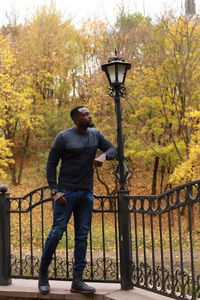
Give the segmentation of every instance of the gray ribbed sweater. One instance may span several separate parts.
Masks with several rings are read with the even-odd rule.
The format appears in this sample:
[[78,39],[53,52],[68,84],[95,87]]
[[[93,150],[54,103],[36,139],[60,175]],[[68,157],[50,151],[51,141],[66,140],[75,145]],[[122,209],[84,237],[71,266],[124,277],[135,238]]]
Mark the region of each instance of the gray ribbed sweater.
[[[106,155],[107,160],[114,158],[117,154],[115,147],[106,139],[100,131],[94,128],[88,128],[86,133],[81,133],[74,127],[69,129],[61,131],[56,137],[50,150],[46,168],[47,178],[48,183],[51,188],[56,189],[61,188],[75,190],[93,190],[93,161],[94,161],[97,149],[102,150]],[[59,171],[58,183],[57,180],[57,174],[56,169],[58,164],[61,159],[60,173]]]

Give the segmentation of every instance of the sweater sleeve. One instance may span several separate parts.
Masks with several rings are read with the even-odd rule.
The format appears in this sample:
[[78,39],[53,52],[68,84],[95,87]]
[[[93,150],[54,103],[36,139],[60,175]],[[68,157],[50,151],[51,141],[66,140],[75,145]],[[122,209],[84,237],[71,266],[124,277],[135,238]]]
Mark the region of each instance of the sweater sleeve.
[[115,158],[117,155],[117,149],[105,138],[103,134],[99,131],[99,141],[98,148],[106,154],[106,158],[107,160],[111,160]]
[[54,141],[50,150],[49,155],[47,160],[46,169],[46,173],[47,181],[51,189],[57,189],[57,166],[62,156],[63,150],[63,140],[62,135],[60,132],[56,137]]

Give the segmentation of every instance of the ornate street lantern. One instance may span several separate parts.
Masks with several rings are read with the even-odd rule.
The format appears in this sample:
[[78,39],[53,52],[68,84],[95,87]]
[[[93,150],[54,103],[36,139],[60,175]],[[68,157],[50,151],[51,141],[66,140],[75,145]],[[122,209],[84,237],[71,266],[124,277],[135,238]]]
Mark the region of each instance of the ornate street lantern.
[[118,57],[115,50],[115,57],[109,59],[107,64],[102,64],[102,70],[106,73],[110,86],[109,95],[114,98],[115,102],[115,109],[117,120],[117,127],[118,161],[119,163],[114,173],[117,178],[119,182],[119,188],[117,192],[118,200],[118,212],[119,230],[120,258],[121,286],[124,290],[133,289],[132,274],[132,266],[130,263],[132,260],[132,249],[131,251],[132,244],[130,224],[131,224],[130,220],[129,203],[128,199],[126,197],[129,193],[126,183],[129,177],[130,173],[128,168],[125,163],[124,150],[124,140],[122,130],[122,109],[120,99],[121,97],[125,96],[125,88],[124,84],[126,77],[127,71],[131,69],[131,64],[124,61],[124,58]]
[[127,190],[126,183],[131,174],[128,168],[125,163],[124,150],[123,140],[124,141],[122,130],[122,110],[121,105],[120,98],[126,95],[126,89],[124,85],[126,77],[127,71],[131,69],[131,64],[126,62],[123,57],[118,57],[115,50],[115,56],[109,59],[107,64],[102,64],[102,69],[105,73],[110,84],[109,95],[114,98],[115,102],[116,113],[117,119],[117,132],[118,154],[118,158],[119,164],[114,171],[115,175],[119,181],[120,186],[120,190]]
[[126,78],[127,71],[131,69],[131,64],[126,62],[125,61],[123,57],[118,57],[116,56],[109,59],[107,64],[103,64],[102,66],[102,70],[105,72],[109,82],[110,86],[113,87],[123,86]]

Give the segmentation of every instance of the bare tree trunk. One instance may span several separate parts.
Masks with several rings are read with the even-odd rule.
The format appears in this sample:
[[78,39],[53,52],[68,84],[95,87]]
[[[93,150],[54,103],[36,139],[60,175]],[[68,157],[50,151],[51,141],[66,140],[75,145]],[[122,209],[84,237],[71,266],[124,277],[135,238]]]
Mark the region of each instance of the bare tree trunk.
[[159,164],[159,158],[160,157],[156,156],[154,162],[153,176],[152,181],[152,195],[156,195],[157,183],[157,176]]
[[196,11],[195,0],[185,0],[185,11],[186,15],[195,15],[196,13]]
[[162,193],[163,189],[164,178],[165,174],[165,167],[166,166],[162,165],[161,170],[161,174],[160,189],[160,193]]
[[27,129],[27,130],[24,146],[23,151],[21,155],[21,159],[19,169],[18,180],[18,184],[20,184],[21,183],[23,170],[24,164],[24,160],[28,149],[30,134],[30,128]]
[[24,166],[24,162],[26,154],[28,149],[30,134],[30,128],[27,128],[27,130],[25,138],[24,144],[21,155],[20,159],[20,163],[16,163],[16,161],[17,161],[15,156],[16,156],[15,150],[13,150],[14,154],[13,153],[13,158],[15,162],[14,163],[10,163],[9,166],[10,171],[11,179],[12,184],[16,186],[20,184],[22,179],[23,170]]
[[17,186],[18,185],[16,175],[16,164],[14,163],[10,164],[9,165],[10,173],[11,177],[11,181],[14,186]]
[[[105,187],[107,195],[115,195],[117,191],[117,180],[115,180],[115,186],[114,190],[110,191],[109,187],[106,182],[106,181],[103,180],[100,175],[99,172],[98,168],[96,168],[95,171],[97,176],[97,180]],[[114,201],[113,199],[109,199],[109,207],[110,209],[114,209]]]

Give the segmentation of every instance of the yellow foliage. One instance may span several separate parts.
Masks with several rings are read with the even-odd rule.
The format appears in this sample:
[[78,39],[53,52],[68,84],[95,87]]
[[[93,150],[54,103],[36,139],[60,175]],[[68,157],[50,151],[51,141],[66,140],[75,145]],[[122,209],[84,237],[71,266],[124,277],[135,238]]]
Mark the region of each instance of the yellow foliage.
[[[0,66],[1,64],[0,75],[0,91],[1,121],[0,125],[6,137],[6,133],[9,139],[10,138],[17,123],[18,128],[21,127],[25,128],[32,125],[30,123],[31,105],[32,102],[31,97],[31,91],[28,85],[29,78],[24,74],[20,72],[18,68],[15,56],[9,40],[1,35],[0,36],[0,47],[1,59]],[[6,125],[8,129],[9,128],[5,134],[5,130]]]
[[116,122],[114,102],[107,94],[107,83],[103,74],[100,70],[100,65],[105,62],[115,48],[132,64],[132,70],[128,72],[126,81],[127,93],[127,99],[122,99],[123,113],[123,127],[125,139],[126,152],[135,160],[135,164],[147,163],[151,167],[155,157],[159,157],[159,166],[158,171],[163,170],[162,175],[166,178],[178,163],[184,162],[181,171],[173,174],[175,182],[178,178],[194,178],[193,164],[198,158],[198,143],[199,133],[198,124],[199,112],[198,108],[200,96],[200,47],[200,23],[198,18],[191,19],[183,17],[176,19],[164,18],[155,25],[141,16],[129,16],[118,21],[118,27],[109,28],[104,22],[97,19],[88,19],[77,29],[72,25],[71,20],[64,20],[51,2],[49,7],[45,6],[39,9],[32,19],[28,21],[23,25],[15,26],[11,32],[8,27],[4,32],[9,38],[0,35],[0,137],[13,142],[12,151],[16,160],[16,167],[21,166],[21,158],[28,154],[36,159],[41,156],[44,160],[52,140],[57,132],[70,124],[69,111],[74,105],[87,105],[93,114],[95,122],[105,135],[116,144]]
[[185,122],[191,126],[193,126],[189,128],[193,129],[190,141],[189,148],[189,155],[188,159],[187,159],[178,166],[175,169],[173,173],[170,178],[170,182],[174,184],[184,183],[186,181],[196,180],[200,178],[200,171],[199,167],[200,155],[200,111],[198,110],[190,110],[186,115]]
[[7,141],[2,137],[0,137],[0,178],[5,179],[7,177],[7,173],[6,173],[5,169],[8,165],[9,163],[13,163],[12,157],[11,159],[12,153],[10,149],[11,145],[12,144],[8,141]]

